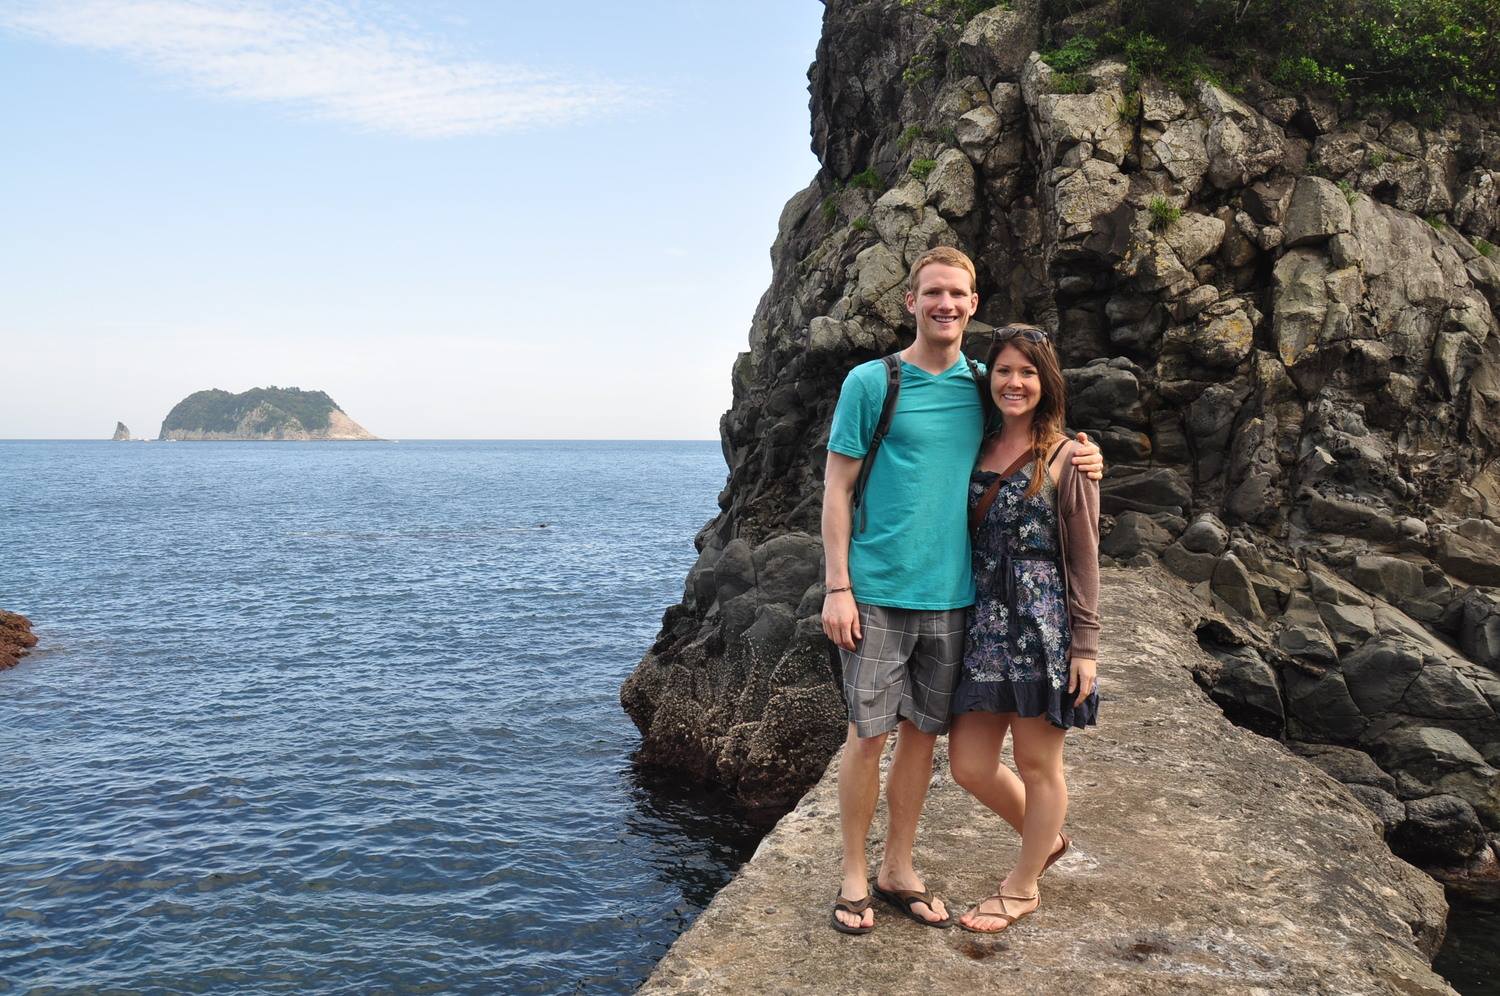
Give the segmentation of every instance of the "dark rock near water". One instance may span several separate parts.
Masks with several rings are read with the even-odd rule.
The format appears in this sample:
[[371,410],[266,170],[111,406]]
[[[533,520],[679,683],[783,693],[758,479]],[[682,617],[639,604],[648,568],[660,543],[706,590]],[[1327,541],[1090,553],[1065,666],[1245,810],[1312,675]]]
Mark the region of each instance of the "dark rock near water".
[[131,437],[128,427],[122,422],[117,421],[111,440],[114,441],[129,441]]
[[24,616],[16,613],[0,610],[0,670],[4,670],[13,666],[36,645],[37,639],[32,632],[30,621]]
[[1395,851],[1408,859],[1422,864],[1461,865],[1480,852],[1486,843],[1483,829],[1473,809],[1463,799],[1450,795],[1437,795],[1411,801],[1405,805],[1405,818],[1391,833],[1390,842]]
[[1379,820],[1387,836],[1407,821],[1407,806],[1389,792],[1377,787],[1363,784],[1349,784],[1349,791]]
[[1284,733],[1286,722],[1279,679],[1275,670],[1250,648],[1241,647],[1218,655],[1223,665],[1217,680],[1212,687],[1210,694],[1233,722],[1266,736],[1279,739]]

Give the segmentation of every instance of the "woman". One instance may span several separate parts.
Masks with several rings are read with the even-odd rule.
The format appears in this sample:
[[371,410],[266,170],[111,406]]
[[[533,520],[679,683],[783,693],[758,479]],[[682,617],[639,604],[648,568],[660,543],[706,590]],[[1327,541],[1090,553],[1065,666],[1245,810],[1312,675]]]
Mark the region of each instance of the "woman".
[[[1015,324],[997,330],[988,355],[990,423],[1000,428],[985,438],[969,490],[977,600],[971,611],[964,659],[953,698],[950,763],[956,781],[1022,833],[1020,857],[994,894],[959,918],[960,925],[973,932],[999,933],[1038,909],[1038,877],[1071,846],[1062,830],[1068,801],[1062,761],[1065,730],[1097,722],[1098,485],[1070,465],[1074,443],[1063,434],[1065,383],[1048,334],[1032,326]],[[999,760],[1006,733],[1010,732],[1019,779]]]

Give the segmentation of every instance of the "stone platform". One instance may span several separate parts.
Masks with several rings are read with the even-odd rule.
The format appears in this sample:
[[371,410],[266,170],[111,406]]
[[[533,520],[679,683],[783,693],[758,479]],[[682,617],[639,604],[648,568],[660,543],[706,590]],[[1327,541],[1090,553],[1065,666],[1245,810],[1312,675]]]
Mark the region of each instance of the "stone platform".
[[[1192,633],[1201,611],[1181,584],[1158,570],[1105,570],[1102,577],[1101,727],[1068,736],[1069,826],[1076,848],[1046,875],[1040,912],[999,937],[923,928],[877,903],[877,929],[868,936],[838,935],[828,924],[839,859],[834,767],[776,827],[742,871],[672,948],[640,991],[649,994],[763,993],[1028,992],[1095,996],[1162,993],[1452,993],[1428,965],[1442,938],[1447,907],[1439,884],[1389,853],[1377,821],[1344,787],[1273,742],[1231,725],[1190,677],[1191,664],[1201,652]],[[1019,847],[1015,833],[956,786],[947,771],[943,740],[918,843],[918,867],[956,913],[991,892]],[[878,858],[884,811],[872,831],[872,861]]]

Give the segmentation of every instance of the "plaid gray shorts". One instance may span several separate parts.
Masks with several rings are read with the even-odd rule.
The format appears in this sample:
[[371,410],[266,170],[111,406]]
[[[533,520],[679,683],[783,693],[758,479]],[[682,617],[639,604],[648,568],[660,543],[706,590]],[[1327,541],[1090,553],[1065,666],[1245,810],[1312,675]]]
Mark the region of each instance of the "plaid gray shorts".
[[911,721],[921,731],[932,734],[947,733],[950,719],[950,700],[963,656],[967,609],[919,610],[857,604],[862,637],[854,652],[838,649],[842,665],[844,695],[850,721],[855,724],[858,737],[871,737],[894,730],[902,717]]

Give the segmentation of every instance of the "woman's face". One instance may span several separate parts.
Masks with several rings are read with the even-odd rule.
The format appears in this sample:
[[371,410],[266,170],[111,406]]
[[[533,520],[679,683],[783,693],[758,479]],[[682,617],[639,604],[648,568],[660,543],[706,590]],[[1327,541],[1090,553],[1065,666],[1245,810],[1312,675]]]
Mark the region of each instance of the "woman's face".
[[1039,404],[1042,392],[1040,377],[1036,366],[1015,345],[1007,345],[999,353],[990,372],[990,388],[993,400],[1006,420],[1030,415]]

